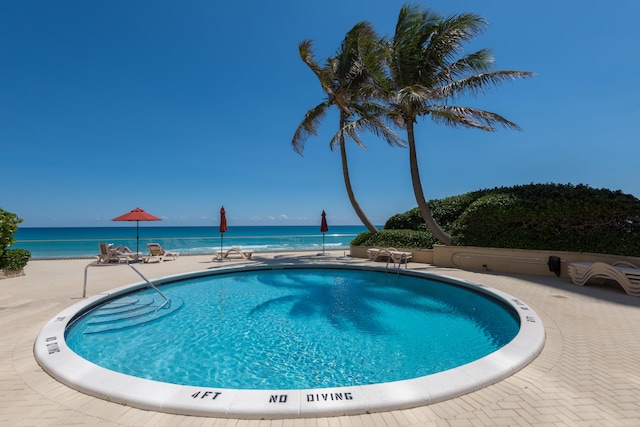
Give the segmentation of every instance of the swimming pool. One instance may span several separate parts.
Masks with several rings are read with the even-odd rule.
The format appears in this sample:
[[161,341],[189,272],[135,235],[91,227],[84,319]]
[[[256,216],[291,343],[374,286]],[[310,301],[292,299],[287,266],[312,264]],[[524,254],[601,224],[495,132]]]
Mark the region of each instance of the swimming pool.
[[[85,301],[54,318],[42,331],[36,344],[36,356],[45,370],[65,384],[95,396],[147,409],[186,414],[255,418],[269,418],[360,413],[423,405],[470,391],[504,378],[529,363],[541,350],[544,340],[542,325],[535,313],[518,299],[461,281],[415,272],[387,274],[376,268],[357,269],[334,266],[231,268],[224,271],[191,273],[188,283],[177,277],[163,279],[161,289],[172,301],[170,309],[157,310],[163,317],[136,328],[125,322],[119,323],[119,306],[153,297],[153,291],[144,289],[133,295],[129,286]],[[462,303],[461,311],[454,317],[445,295],[453,292],[453,299]],[[194,320],[189,310],[200,307]],[[129,349],[120,354],[114,350],[118,347]],[[67,339],[59,339],[70,326]],[[438,316],[423,319],[425,313]],[[107,307],[97,307],[108,299]]]

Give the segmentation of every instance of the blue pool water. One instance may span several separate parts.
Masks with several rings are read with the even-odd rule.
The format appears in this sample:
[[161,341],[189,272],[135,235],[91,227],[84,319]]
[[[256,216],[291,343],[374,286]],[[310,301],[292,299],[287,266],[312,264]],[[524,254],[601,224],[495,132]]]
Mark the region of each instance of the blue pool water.
[[[189,279],[162,285],[159,289],[172,300],[171,306],[134,317],[125,315],[124,307],[135,301],[153,306],[160,303],[159,294],[147,289],[121,297],[106,307],[97,307],[71,324],[66,333],[66,344],[83,358],[111,370],[138,377],[176,384],[237,389],[304,389],[372,384],[420,377],[453,368],[483,357],[507,344],[519,332],[519,321],[514,311],[498,301],[472,289],[418,277],[392,274],[376,271],[337,269],[291,269],[237,272]],[[153,316],[152,320],[144,321],[144,316]]]

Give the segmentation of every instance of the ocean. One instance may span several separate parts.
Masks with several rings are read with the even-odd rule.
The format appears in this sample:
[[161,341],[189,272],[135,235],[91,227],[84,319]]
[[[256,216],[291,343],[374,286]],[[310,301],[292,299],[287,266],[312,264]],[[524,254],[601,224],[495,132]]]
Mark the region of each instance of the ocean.
[[17,241],[10,249],[28,249],[31,253],[33,259],[52,258],[78,258],[95,256],[99,253],[98,244],[102,242],[125,245],[135,252],[148,253],[147,243],[160,243],[164,249],[187,255],[192,254],[211,254],[221,249],[226,250],[233,246],[256,252],[294,251],[307,250],[322,250],[324,245],[324,250],[349,250],[350,242],[360,233],[367,230],[362,226],[330,226],[328,232],[321,234],[319,226],[232,226],[221,236],[217,226],[167,227],[141,224],[138,229],[138,241],[136,241],[136,226],[58,228],[19,228],[14,237]]

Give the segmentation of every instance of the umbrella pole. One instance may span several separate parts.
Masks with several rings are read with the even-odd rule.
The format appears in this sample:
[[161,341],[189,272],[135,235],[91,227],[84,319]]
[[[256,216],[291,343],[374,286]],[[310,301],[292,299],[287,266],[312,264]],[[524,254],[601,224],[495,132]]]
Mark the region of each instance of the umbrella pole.
[[139,251],[139,221],[136,221],[136,255]]
[[223,234],[221,231],[220,236],[220,249],[219,256],[214,257],[215,261],[219,261],[220,262],[224,261],[228,261],[228,259],[224,258],[223,253]]
[[326,233],[322,232],[322,250],[321,254],[319,251],[316,255],[318,256],[322,256],[326,255],[325,252],[325,234]]

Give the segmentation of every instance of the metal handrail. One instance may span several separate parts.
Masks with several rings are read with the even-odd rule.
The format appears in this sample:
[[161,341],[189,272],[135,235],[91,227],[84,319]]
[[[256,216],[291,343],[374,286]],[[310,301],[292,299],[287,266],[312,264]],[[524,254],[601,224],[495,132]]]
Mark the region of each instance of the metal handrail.
[[[404,252],[400,254],[400,259],[399,259],[397,264],[398,264],[396,272],[399,276],[399,273],[403,260],[407,266],[408,260],[406,255]],[[390,253],[386,263],[385,272],[389,272],[388,271],[389,260],[393,262],[394,268],[396,268],[396,261],[394,256]]]
[[143,280],[165,300],[158,308],[156,311],[162,308],[166,305],[169,304],[168,309],[170,306],[170,299],[165,295],[150,281],[137,269],[132,265],[128,262],[127,261],[127,265],[133,269],[139,276],[143,278]]

